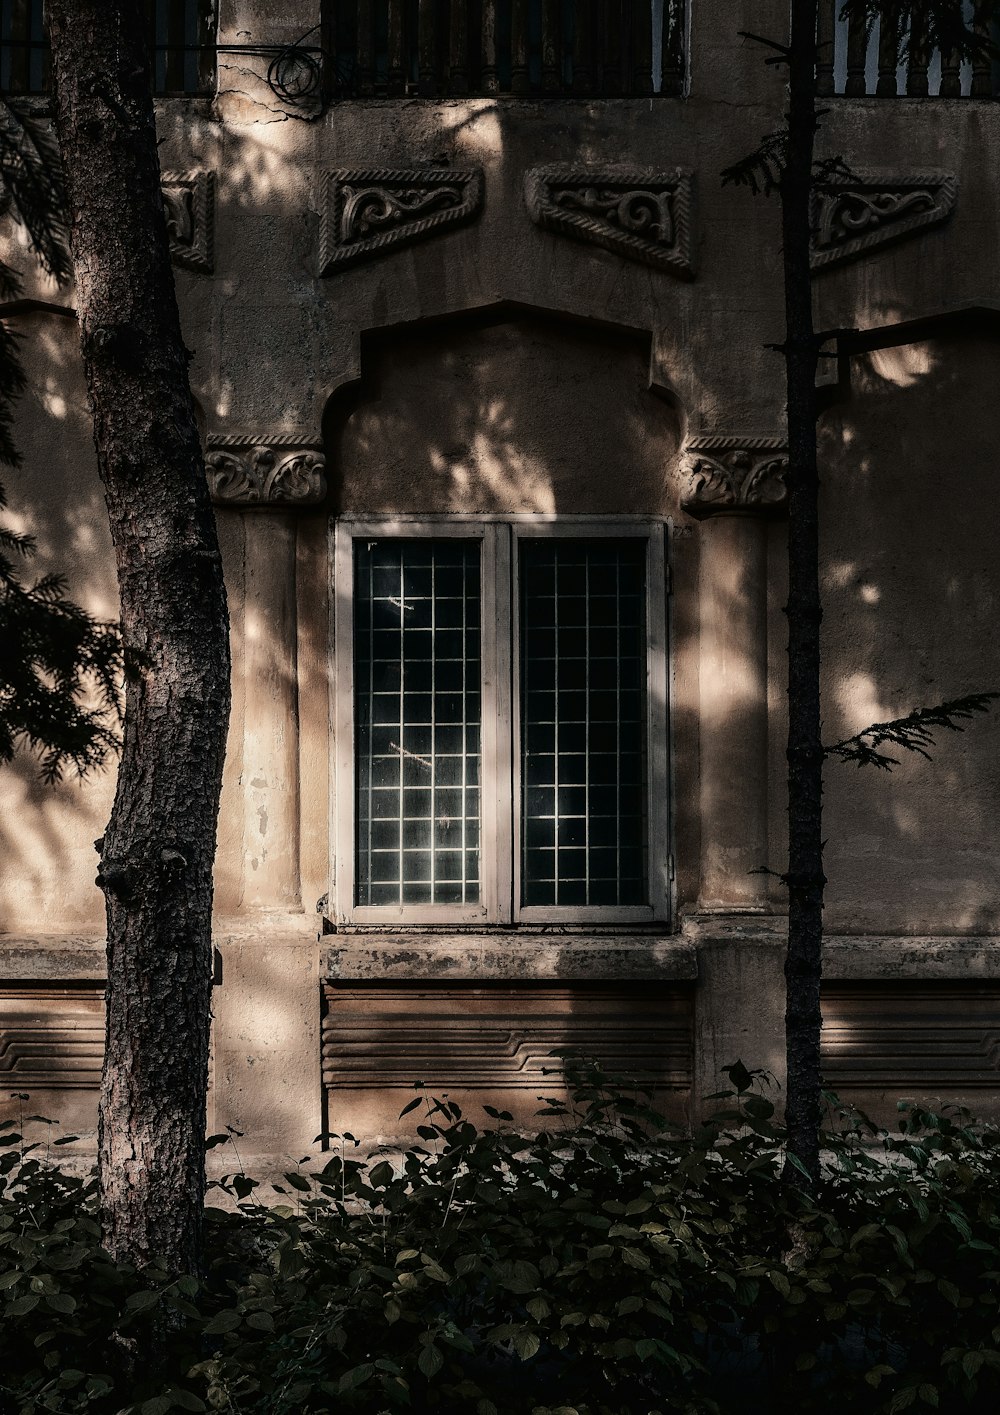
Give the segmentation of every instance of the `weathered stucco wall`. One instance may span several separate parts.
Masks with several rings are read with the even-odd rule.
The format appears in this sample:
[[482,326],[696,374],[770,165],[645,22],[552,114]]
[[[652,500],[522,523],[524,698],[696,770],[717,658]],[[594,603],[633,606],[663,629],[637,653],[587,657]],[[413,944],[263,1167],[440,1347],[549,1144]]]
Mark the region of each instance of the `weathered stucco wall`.
[[[214,1121],[248,1129],[262,1155],[308,1143],[322,1124],[321,980],[335,988],[342,1031],[326,1029],[328,1106],[385,1131],[404,1073],[379,1067],[378,1038],[398,1034],[401,1007],[446,1080],[457,1055],[426,1040],[451,1035],[472,988],[487,1032],[506,1017],[535,1066],[543,1033],[617,1029],[646,983],[662,989],[675,1088],[694,1096],[715,1088],[718,1068],[738,1055],[781,1072],[781,885],[751,869],[783,867],[784,535],[780,519],[686,511],[692,448],[724,446],[736,481],[781,451],[784,387],[775,343],[783,331],[777,205],[720,182],[720,172],[777,123],[784,99],[780,78],[735,31],[782,32],[783,4],[692,5],[690,97],[659,101],[343,101],[309,122],[280,108],[253,58],[224,55],[217,100],[165,101],[158,111],[164,170],[212,173],[215,192],[198,229],[209,259],[177,266],[177,288],[206,440],[212,449],[325,452],[328,493],[321,504],[218,508],[233,626],[234,694],[217,863],[218,938],[222,964],[216,1011]],[[654,515],[670,520],[671,755],[678,912],[673,935],[456,935],[318,938],[315,904],[329,888],[331,792],[330,520],[341,512]],[[824,369],[823,459],[826,737],[836,739],[872,721],[967,691],[999,688],[991,647],[1000,585],[992,534],[998,335],[889,333],[882,348]],[[909,1026],[946,1052],[962,1026],[977,1028],[963,1094],[975,1100],[996,1087],[987,1042],[995,986],[1000,874],[991,829],[1000,803],[999,722],[994,716],[885,778],[831,764],[827,789],[832,1073],[870,1100],[856,1058],[892,1020],[885,979],[907,978]],[[876,330],[992,298],[1000,224],[1000,109],[972,101],[831,100],[819,147],[884,175],[944,171],[958,178],[957,206],[948,219],[816,276],[818,328]],[[25,758],[0,773],[0,985],[13,988],[0,1032],[17,1036],[31,1005],[93,1039],[103,913],[92,848],[109,811],[114,773],[49,790]],[[24,466],[6,475],[13,523],[39,536],[38,569],[66,572],[73,595],[97,614],[114,614],[114,577],[68,292],[48,284],[8,222],[0,236],[31,297],[65,309],[13,314],[29,376],[15,431]],[[538,227],[525,206],[525,172],[553,162],[693,172],[692,280]],[[334,169],[483,170],[483,209],[468,223],[321,275],[326,173]],[[293,40],[319,19],[315,4],[253,5],[222,3],[219,42],[247,44]],[[518,1017],[511,985],[542,989]],[[68,958],[81,993],[58,1002]]]

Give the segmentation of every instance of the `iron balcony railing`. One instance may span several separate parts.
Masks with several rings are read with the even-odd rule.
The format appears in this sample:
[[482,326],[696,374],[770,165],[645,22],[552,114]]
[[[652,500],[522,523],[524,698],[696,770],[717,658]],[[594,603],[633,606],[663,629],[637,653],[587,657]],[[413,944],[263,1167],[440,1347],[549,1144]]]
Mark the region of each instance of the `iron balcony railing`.
[[329,0],[324,13],[323,46],[335,98],[502,96],[548,98],[572,96],[587,97],[668,96],[682,93],[685,73],[686,32],[684,0],[351,0]]

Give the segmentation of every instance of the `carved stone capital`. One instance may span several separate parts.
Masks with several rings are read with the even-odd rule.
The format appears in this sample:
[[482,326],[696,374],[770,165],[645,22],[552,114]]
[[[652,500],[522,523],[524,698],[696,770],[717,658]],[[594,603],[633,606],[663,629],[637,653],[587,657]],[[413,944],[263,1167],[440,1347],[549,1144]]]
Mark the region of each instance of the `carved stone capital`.
[[161,172],[161,184],[172,258],[177,265],[200,272],[211,273],[214,265],[214,174],[203,169],[181,172],[167,171]]
[[956,175],[937,170],[896,173],[864,170],[816,182],[811,199],[811,265],[814,272],[864,256],[870,250],[907,237],[947,220],[956,206],[958,183]]
[[369,168],[365,169],[339,169],[325,173],[320,224],[320,275],[327,275],[346,265],[384,253],[394,247],[423,239],[441,230],[470,220],[479,213],[483,202],[483,175],[481,169],[422,168],[402,169]]
[[300,436],[279,434],[259,437],[235,433],[208,435],[205,461],[212,500],[218,505],[257,507],[264,509],[309,506],[321,503],[326,497],[325,458],[318,446],[306,444]]
[[532,220],[543,228],[599,246],[621,256],[688,279],[694,278],[693,207],[693,174],[681,168],[669,171],[613,165],[587,166],[552,164],[528,170],[525,180],[526,201]]
[[687,441],[682,454],[683,488],[680,505],[690,515],[701,518],[717,515],[772,516],[783,515],[787,508],[787,485],[788,457],[786,444],[780,438],[698,437]]

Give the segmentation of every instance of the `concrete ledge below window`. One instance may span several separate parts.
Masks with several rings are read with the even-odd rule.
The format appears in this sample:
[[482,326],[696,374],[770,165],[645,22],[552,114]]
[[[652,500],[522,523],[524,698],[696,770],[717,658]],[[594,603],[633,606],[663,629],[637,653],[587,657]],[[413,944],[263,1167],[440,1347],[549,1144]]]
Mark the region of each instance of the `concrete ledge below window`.
[[696,948],[681,937],[644,934],[588,935],[541,934],[518,931],[500,935],[357,935],[341,938],[326,951],[321,971],[328,979],[355,980],[400,979],[478,981],[642,980],[694,981],[698,976]]

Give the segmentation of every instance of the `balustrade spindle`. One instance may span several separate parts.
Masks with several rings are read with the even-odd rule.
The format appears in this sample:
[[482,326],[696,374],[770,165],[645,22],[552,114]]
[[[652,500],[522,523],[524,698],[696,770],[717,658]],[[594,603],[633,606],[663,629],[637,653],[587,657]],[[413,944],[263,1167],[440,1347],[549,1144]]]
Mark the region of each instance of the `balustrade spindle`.
[[405,91],[406,77],[404,70],[404,0],[388,0],[387,15],[387,89],[390,96],[400,96]]
[[645,96],[652,94],[652,8],[648,0],[632,0],[631,38],[632,50],[632,90],[636,95]]
[[835,13],[838,0],[821,0],[818,9],[817,38],[817,66],[816,73],[817,93],[820,97],[834,94],[834,53]]
[[578,95],[589,95],[595,91],[595,71],[593,47],[594,33],[594,6],[591,0],[579,0],[574,7],[573,52],[573,92]]
[[357,48],[356,91],[360,96],[367,97],[372,95],[374,74],[373,65],[373,7],[372,0],[359,0],[357,8]]
[[526,96],[529,91],[528,46],[528,0],[512,0],[512,24],[511,47],[512,58],[511,81],[511,92],[516,96]]
[[847,77],[845,91],[846,96],[863,96],[866,91],[866,64],[868,41],[867,29],[863,18],[852,17],[849,22],[847,53]]
[[418,13],[418,91],[421,97],[434,96],[437,90],[435,67],[435,7],[434,0],[419,0]]
[[929,55],[925,41],[925,29],[917,16],[911,21],[911,29],[907,49],[907,67],[906,90],[907,96],[924,97],[928,96],[928,71]]
[[481,89],[486,96],[494,96],[498,91],[497,46],[497,21],[495,0],[483,0],[481,24]]
[[621,0],[602,0],[602,23],[601,46],[602,71],[600,92],[605,96],[611,96],[619,94],[622,88],[621,39]]
[[940,97],[956,98],[961,96],[960,58],[957,51],[952,51],[948,55],[942,54],[941,59],[941,78]]
[[898,56],[896,32],[893,24],[884,19],[880,24],[878,47],[878,75],[876,89],[876,96],[894,98],[898,92],[897,76]]
[[467,94],[469,90],[468,61],[468,4],[457,0],[452,0],[450,7],[450,47],[448,92],[459,96]]
[[544,93],[549,94],[560,92],[562,85],[562,55],[561,10],[560,0],[544,0],[542,16],[542,86]]
[[[992,61],[987,54],[976,58],[973,62],[971,97],[991,97],[993,93],[992,72]],[[984,38],[989,37],[989,24],[978,24],[975,29]]]

